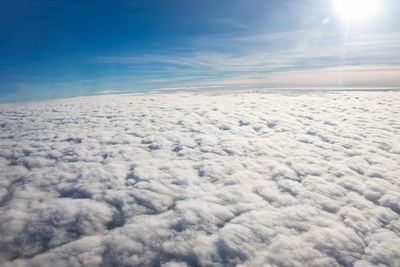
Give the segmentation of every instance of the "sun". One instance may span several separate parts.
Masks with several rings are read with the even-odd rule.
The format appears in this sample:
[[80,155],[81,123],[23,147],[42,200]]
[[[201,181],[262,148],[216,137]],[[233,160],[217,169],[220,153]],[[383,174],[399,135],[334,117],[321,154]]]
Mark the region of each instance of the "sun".
[[347,23],[366,21],[376,15],[381,5],[382,0],[333,0],[333,7],[337,15]]

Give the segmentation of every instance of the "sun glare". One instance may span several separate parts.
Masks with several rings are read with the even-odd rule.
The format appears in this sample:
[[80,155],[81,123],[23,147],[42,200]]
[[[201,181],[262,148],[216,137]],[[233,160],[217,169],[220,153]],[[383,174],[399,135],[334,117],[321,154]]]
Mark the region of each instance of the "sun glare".
[[364,21],[369,19],[376,15],[381,5],[382,0],[333,0],[333,6],[337,15],[347,23]]

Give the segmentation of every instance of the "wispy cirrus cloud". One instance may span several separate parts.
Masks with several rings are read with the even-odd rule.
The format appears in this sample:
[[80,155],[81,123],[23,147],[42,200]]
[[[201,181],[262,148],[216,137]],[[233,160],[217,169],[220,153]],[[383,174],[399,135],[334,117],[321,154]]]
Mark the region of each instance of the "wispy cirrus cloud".
[[193,85],[214,82],[218,84],[246,84],[253,85],[257,83],[307,86],[320,85],[342,85],[347,84],[358,85],[373,84],[379,86],[390,86],[397,85],[400,74],[400,53],[398,49],[400,45],[400,32],[376,34],[354,34],[347,32],[327,32],[315,31],[304,31],[253,35],[237,37],[227,37],[224,42],[227,48],[223,50],[215,49],[214,43],[222,43],[221,39],[214,39],[209,36],[192,41],[191,46],[196,48],[194,52],[132,56],[115,56],[99,57],[98,60],[103,63],[124,65],[128,68],[142,65],[151,64],[153,68],[159,70],[160,77],[164,82],[180,80],[185,83],[193,77],[189,84]]
[[[320,88],[326,87],[327,89],[331,87],[366,87],[377,88],[383,87],[398,88],[400,83],[400,66],[349,66],[345,67],[333,67],[317,69],[310,69],[287,71],[279,71],[271,73],[267,75],[261,73],[249,75],[243,75],[230,78],[213,80],[213,84],[224,85],[225,87],[246,86],[259,88],[260,87],[282,88],[283,87],[316,87]],[[202,82],[197,83],[202,85]]]
[[[97,77],[83,79],[78,75],[53,82],[46,80],[24,82],[21,78],[16,93],[0,99],[0,101],[10,101],[14,99],[21,99],[21,95],[29,96],[33,95],[37,98],[50,98],[54,95],[65,97],[72,96],[70,87],[84,95],[105,91],[118,91],[131,92],[159,90],[166,88],[186,88],[182,90],[198,90],[217,89],[212,86],[221,86],[225,89],[302,87],[324,88],[337,87],[398,87],[400,83],[400,32],[367,34],[354,34],[344,31],[330,32],[310,30],[306,31],[286,32],[225,37],[208,35],[194,38],[182,44],[192,49],[167,49],[151,54],[138,54],[111,56],[100,56],[95,58],[95,63],[103,67],[104,71]],[[54,88],[62,89],[63,94],[58,93]]]

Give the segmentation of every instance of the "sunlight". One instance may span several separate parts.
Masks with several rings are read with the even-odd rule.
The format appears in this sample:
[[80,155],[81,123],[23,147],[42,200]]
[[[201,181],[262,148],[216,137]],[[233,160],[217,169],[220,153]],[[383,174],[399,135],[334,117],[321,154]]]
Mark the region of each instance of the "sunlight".
[[333,0],[333,6],[335,11],[337,15],[347,23],[354,22],[358,22],[365,21],[371,18],[376,15],[382,3],[382,0]]

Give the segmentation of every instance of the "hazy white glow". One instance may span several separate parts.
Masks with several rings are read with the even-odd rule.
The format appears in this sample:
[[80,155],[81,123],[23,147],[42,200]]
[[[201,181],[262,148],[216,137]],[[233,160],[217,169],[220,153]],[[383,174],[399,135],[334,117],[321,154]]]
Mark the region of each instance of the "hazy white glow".
[[333,4],[335,11],[339,17],[343,19],[347,22],[354,22],[363,21],[368,19],[375,15],[379,9],[381,5],[382,0],[333,0]]

